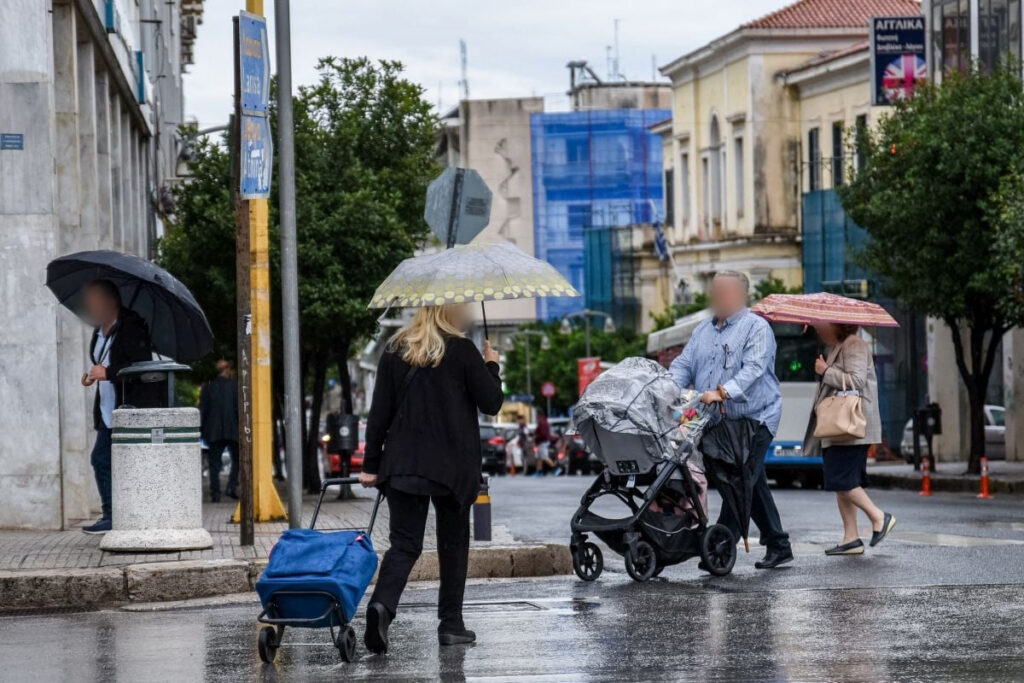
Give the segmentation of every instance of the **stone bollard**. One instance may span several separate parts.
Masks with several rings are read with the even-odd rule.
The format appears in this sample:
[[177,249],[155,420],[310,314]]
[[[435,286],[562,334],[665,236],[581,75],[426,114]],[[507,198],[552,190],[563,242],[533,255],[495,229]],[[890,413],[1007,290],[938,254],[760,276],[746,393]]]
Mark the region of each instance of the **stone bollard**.
[[159,408],[155,409],[118,409],[113,412],[112,447],[112,530],[104,535],[99,548],[106,551],[139,552],[205,549],[213,546],[211,534],[202,526],[202,460],[199,429],[199,412],[194,408]]

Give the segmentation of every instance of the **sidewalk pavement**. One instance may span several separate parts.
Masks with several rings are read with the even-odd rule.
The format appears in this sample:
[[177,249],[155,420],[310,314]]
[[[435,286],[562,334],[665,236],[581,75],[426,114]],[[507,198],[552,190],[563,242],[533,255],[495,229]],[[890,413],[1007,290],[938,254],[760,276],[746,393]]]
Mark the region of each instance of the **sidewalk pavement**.
[[[238,525],[229,522],[236,504],[232,502],[204,503],[204,526],[213,536],[213,547],[207,550],[158,553],[112,553],[99,550],[100,536],[86,535],[77,527],[64,531],[26,531],[0,530],[0,610],[59,608],[88,608],[119,603],[165,601],[251,591],[265,566],[271,548],[287,526],[286,522],[257,523],[253,546],[240,546]],[[504,526],[494,526],[490,542],[471,541],[469,574],[470,578],[541,576],[571,573],[571,562],[567,547],[553,544],[532,544],[517,542]],[[373,500],[363,491],[356,500],[337,501],[329,491],[317,522],[317,529],[366,527]],[[422,555],[409,580],[433,580],[439,578],[432,510]],[[375,549],[381,556],[388,547],[388,508],[382,503],[372,535]],[[304,502],[303,526],[308,526],[316,499],[309,495]]]
[[[980,475],[966,475],[967,461],[939,461],[936,465],[936,471],[931,473],[932,491],[953,492],[980,492]],[[884,488],[896,488],[914,490],[920,490],[922,473],[914,470],[912,465],[904,463],[880,463],[868,467],[868,478],[871,485]],[[989,460],[990,490],[993,495],[1002,494],[1024,494],[1024,461]]]

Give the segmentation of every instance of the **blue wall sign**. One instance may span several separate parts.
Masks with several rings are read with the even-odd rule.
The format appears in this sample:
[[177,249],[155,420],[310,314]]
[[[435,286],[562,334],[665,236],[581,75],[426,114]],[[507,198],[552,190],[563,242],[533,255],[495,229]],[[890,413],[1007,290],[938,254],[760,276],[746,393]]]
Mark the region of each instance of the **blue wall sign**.
[[911,96],[916,86],[927,78],[925,43],[925,20],[923,16],[874,17],[871,21],[871,70],[872,104],[876,106],[887,106]]
[[266,18],[242,11],[239,16],[239,43],[237,47],[239,52],[241,109],[243,113],[266,113],[269,101],[270,75],[270,62]]
[[0,150],[24,150],[24,135],[20,133],[2,133],[0,136]]
[[241,118],[240,183],[240,194],[243,199],[268,198],[270,193],[273,152],[271,131],[269,119],[263,116],[255,116],[243,114]]

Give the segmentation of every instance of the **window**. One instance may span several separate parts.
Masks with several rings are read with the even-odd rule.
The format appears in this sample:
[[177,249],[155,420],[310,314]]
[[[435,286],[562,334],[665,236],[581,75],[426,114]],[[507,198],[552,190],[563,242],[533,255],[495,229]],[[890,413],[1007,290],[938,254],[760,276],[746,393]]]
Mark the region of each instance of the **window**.
[[680,213],[682,224],[686,225],[689,221],[690,211],[690,186],[689,163],[689,156],[688,152],[682,152],[680,159],[680,178],[681,190]]
[[841,120],[832,123],[832,157],[831,161],[832,181],[832,186],[837,187],[843,184],[844,180],[843,176],[844,170],[844,124]]
[[576,204],[568,206],[568,238],[571,243],[583,239],[583,234],[584,230],[592,227],[592,213],[590,204]]
[[[665,216],[664,221],[666,225],[674,225],[674,198],[675,194],[674,187],[674,176],[673,169],[669,168],[664,170],[664,187],[663,191],[664,205],[664,212]],[[655,220],[658,217],[651,217]]]
[[701,160],[701,174],[702,196],[701,217],[704,228],[710,227],[710,203],[711,199],[710,182],[711,181],[708,156],[704,156]]
[[742,217],[744,212],[744,174],[743,136],[738,136],[734,138],[734,152],[735,186],[736,210],[737,217]]
[[970,63],[970,23],[969,0],[932,0],[932,56],[934,65],[933,76],[959,71],[966,72]]
[[979,0],[978,24],[979,34],[979,57],[982,64],[987,70],[996,66],[1008,56],[1016,60],[1021,60],[1020,45],[1020,0]]
[[855,130],[855,170],[858,172],[863,169],[865,162],[865,147],[867,143],[868,128],[867,127],[867,115],[862,114],[856,117]]
[[808,165],[809,191],[815,191],[821,189],[821,155],[819,135],[819,129],[816,127],[809,130],[808,135]]

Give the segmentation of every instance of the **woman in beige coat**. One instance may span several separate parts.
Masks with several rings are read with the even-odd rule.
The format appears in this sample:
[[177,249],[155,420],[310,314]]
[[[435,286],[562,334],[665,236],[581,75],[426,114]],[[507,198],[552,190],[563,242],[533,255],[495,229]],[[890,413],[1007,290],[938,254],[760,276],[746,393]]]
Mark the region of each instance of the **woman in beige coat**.
[[819,439],[814,436],[816,417],[812,411],[803,449],[809,454],[821,453],[823,459],[824,489],[835,492],[844,530],[842,542],[826,551],[826,555],[842,555],[863,554],[866,549],[858,534],[857,509],[863,511],[871,521],[873,532],[869,545],[873,547],[883,540],[896,524],[895,517],[877,507],[863,489],[866,482],[866,462],[869,445],[881,443],[881,425],[878,406],[877,381],[873,359],[869,345],[856,334],[857,326],[818,322],[815,326],[820,340],[830,349],[827,359],[819,355],[814,369],[821,378],[815,399],[815,406],[827,397],[847,389],[859,392],[866,423],[866,432],[864,438],[834,439]]

